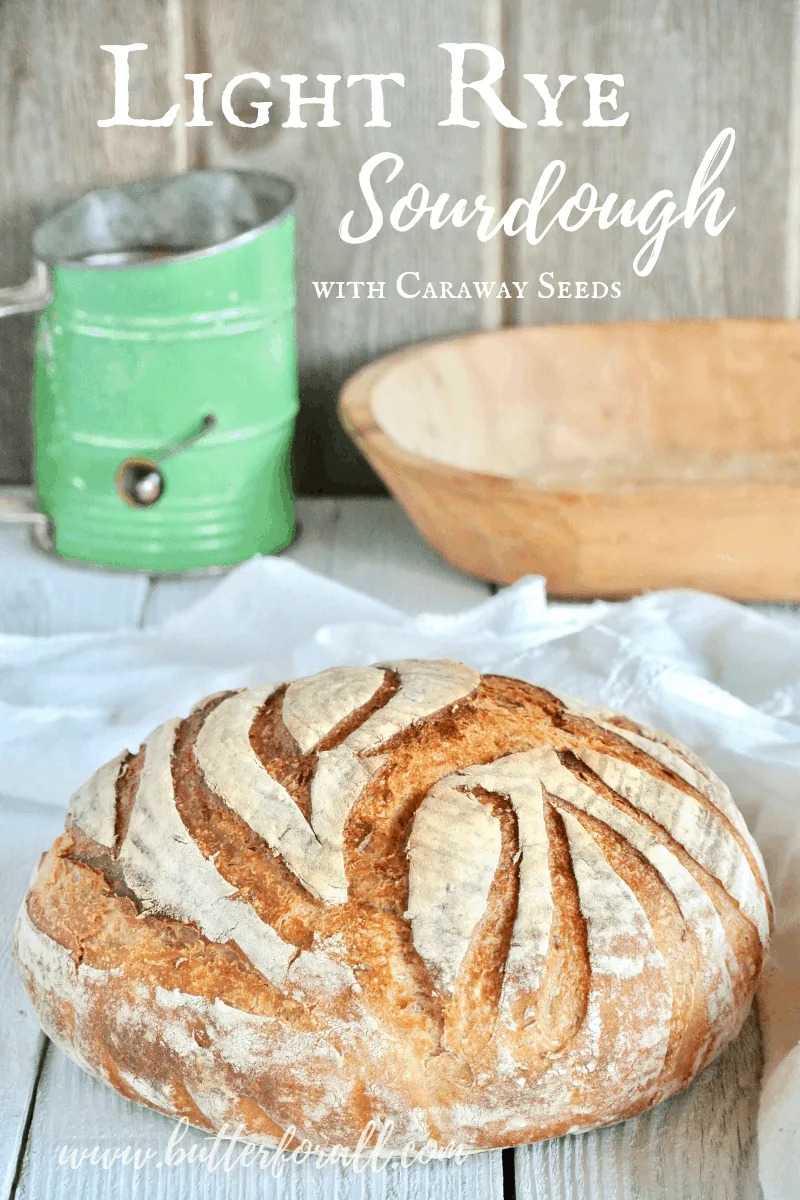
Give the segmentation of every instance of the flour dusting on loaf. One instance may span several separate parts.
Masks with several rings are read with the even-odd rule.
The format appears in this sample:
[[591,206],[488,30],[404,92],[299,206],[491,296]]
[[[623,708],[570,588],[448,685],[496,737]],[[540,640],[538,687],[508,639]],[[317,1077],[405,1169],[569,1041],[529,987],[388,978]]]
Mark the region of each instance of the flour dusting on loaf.
[[129,756],[127,752],[123,752],[96,771],[72,796],[69,808],[71,818],[85,833],[102,846],[109,848],[113,846],[115,838],[116,806],[116,789],[118,779]]
[[745,914],[756,924],[762,943],[766,944],[769,934],[769,917],[765,893],[739,842],[722,821],[695,797],[653,776],[636,766],[590,749],[582,749],[578,756],[614,791],[663,825],[675,840],[685,848],[698,863],[720,880]]
[[548,841],[545,827],[542,783],[523,754],[516,754],[485,765],[467,768],[451,779],[451,785],[469,790],[476,788],[508,798],[516,816],[519,844],[518,856],[519,890],[513,928],[504,967],[503,998],[507,1005],[521,991],[535,992],[541,981],[549,943],[553,904],[548,857]]
[[737,1034],[749,1008],[769,941],[773,910],[760,854],[724,783],[687,747],[610,710],[448,661],[398,660],[362,667],[338,667],[300,680],[208,696],[186,717],[160,725],[136,753],[123,751],[72,796],[66,831],[42,859],[14,931],[16,964],[48,1034],[86,1069],[128,1097],[208,1130],[239,1124],[244,1137],[275,1146],[290,1125],[317,1146],[355,1146],[368,1120],[392,1120],[391,1152],[427,1139],[482,1150],[592,1128],[635,1114],[684,1088]]
[[209,940],[220,942],[235,941],[266,979],[279,983],[284,977],[294,953],[292,946],[282,940],[271,926],[259,920],[251,907],[236,898],[236,888],[224,879],[211,861],[203,856],[189,835],[176,808],[171,763],[178,720],[171,720],[157,729],[145,743],[145,757],[126,836],[118,857],[126,884],[139,898],[142,912],[171,917],[180,922],[195,922]]
[[321,676],[310,676],[290,683],[285,692],[282,708],[283,722],[303,753],[310,751],[339,724],[350,716],[353,712],[369,702],[384,682],[384,672],[374,668],[345,668],[332,668]]
[[486,911],[488,896],[500,856],[501,841],[498,822],[480,802],[443,781],[428,793],[417,812],[408,845],[409,871],[409,902],[407,916],[411,922],[413,943],[426,964],[438,991],[443,994],[452,993],[458,971],[476,927]]
[[347,888],[342,857],[338,847],[320,840],[288,791],[265,771],[250,743],[250,731],[257,714],[273,690],[263,689],[239,693],[223,700],[207,717],[195,744],[197,762],[209,786],[269,845],[279,854],[307,888],[324,902],[341,903],[346,898]]

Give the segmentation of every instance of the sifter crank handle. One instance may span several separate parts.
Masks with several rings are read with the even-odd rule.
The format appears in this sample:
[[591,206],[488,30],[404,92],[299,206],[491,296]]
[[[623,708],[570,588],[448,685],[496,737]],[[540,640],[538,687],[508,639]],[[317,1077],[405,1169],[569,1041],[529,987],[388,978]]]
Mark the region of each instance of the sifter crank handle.
[[218,418],[213,413],[209,413],[203,418],[198,431],[174,443],[155,455],[153,461],[159,464],[194,445],[214,429],[218,423]]

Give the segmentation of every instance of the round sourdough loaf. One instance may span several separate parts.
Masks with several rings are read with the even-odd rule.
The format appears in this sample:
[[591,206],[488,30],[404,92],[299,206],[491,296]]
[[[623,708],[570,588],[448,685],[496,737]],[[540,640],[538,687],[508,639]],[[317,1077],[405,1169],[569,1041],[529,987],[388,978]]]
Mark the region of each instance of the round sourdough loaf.
[[130,1098],[211,1131],[222,1129],[274,1145],[288,1128],[317,1147],[354,1147],[369,1120],[384,1121],[387,1153],[431,1141],[477,1149],[502,1147],[601,1125],[638,1113],[687,1085],[740,1030],[757,982],[771,926],[771,902],[761,857],[724,784],[686,747],[612,712],[449,661],[410,660],[332,670],[280,686],[223,693],[204,700],[188,718],[159,726],[136,754],[124,753],[98,771],[73,798],[65,832],[42,859],[14,933],[17,965],[47,1034],[83,1067]]

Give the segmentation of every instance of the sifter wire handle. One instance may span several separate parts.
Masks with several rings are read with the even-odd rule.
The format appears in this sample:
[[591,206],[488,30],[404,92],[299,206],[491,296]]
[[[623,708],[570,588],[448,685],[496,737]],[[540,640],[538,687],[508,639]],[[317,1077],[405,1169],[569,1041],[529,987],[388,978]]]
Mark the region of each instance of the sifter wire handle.
[[44,263],[36,261],[33,275],[23,284],[0,289],[0,317],[40,311],[48,305],[53,297],[52,281],[49,270]]

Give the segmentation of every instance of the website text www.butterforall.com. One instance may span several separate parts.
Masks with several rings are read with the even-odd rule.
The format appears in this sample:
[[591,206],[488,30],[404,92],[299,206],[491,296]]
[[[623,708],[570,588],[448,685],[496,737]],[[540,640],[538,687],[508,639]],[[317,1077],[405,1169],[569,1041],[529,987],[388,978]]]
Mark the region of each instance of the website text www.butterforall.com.
[[190,1127],[187,1119],[181,1118],[176,1124],[162,1153],[150,1146],[77,1146],[65,1145],[57,1147],[58,1166],[70,1169],[92,1168],[110,1170],[119,1165],[138,1171],[149,1167],[174,1169],[189,1164],[199,1164],[211,1173],[227,1173],[244,1167],[267,1171],[274,1177],[280,1177],[288,1167],[310,1160],[317,1169],[339,1164],[358,1173],[378,1173],[392,1163],[407,1168],[416,1163],[424,1164],[437,1160],[452,1160],[461,1165],[470,1152],[458,1144],[450,1143],[441,1147],[431,1140],[420,1145],[410,1142],[389,1157],[386,1148],[393,1134],[394,1122],[369,1122],[362,1131],[356,1147],[351,1149],[338,1145],[323,1148],[307,1139],[300,1139],[293,1125],[287,1128],[276,1147],[257,1144],[242,1140],[243,1126],[223,1127],[217,1134],[183,1144]]

